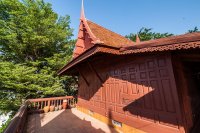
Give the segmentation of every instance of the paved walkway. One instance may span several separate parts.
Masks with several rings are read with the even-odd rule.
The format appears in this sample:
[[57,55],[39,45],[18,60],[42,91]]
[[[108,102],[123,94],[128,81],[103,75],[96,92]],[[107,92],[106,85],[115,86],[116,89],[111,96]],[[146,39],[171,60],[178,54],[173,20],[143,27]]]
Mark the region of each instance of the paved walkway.
[[26,132],[29,133],[105,133],[116,133],[116,131],[112,128],[103,123],[102,122],[91,117],[90,116],[83,113],[74,108],[70,110],[63,110],[52,112],[41,114],[37,114],[29,115],[28,120]]

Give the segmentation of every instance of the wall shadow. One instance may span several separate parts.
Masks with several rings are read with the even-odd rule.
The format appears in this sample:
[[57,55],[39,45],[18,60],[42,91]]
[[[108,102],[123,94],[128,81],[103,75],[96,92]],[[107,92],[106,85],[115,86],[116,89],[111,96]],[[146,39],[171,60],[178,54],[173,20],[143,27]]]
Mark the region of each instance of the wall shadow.
[[147,103],[144,102],[150,99],[148,98],[152,98],[152,95],[154,95],[154,91],[152,91],[139,98],[135,100],[134,100],[127,105],[123,107],[123,110],[127,112],[135,117],[145,119],[143,120],[148,120],[152,122],[153,121],[159,121],[164,124],[169,125],[176,127],[179,126],[180,123],[178,122],[177,117],[175,112],[171,112],[171,113],[167,111],[161,110],[157,110],[153,108],[152,109],[151,101],[147,101],[149,102]]
[[[80,65],[79,68],[82,72],[81,73],[79,85],[79,98],[89,102],[91,100],[102,102],[101,100],[101,96],[99,91],[104,89],[106,94],[106,108],[108,112],[109,106],[117,106],[123,108],[118,112],[117,109],[109,111],[111,119],[115,119],[116,113],[121,113],[121,115],[127,116],[131,119],[136,119],[156,123],[156,122],[166,126],[168,126],[179,129],[178,128],[183,126],[178,98],[176,87],[170,62],[167,56],[163,55],[162,56],[152,55],[151,58],[147,57],[138,57],[126,56],[126,58],[121,56],[113,58],[113,56],[103,57],[108,60],[99,59],[96,63],[95,60],[89,60],[93,67],[98,74],[98,75],[85,63]],[[82,77],[83,74],[89,85],[87,85]],[[111,96],[116,97],[113,102]],[[127,117],[124,117],[124,121],[127,122]],[[119,92],[121,96],[116,96]],[[130,62],[131,57],[134,61]]]

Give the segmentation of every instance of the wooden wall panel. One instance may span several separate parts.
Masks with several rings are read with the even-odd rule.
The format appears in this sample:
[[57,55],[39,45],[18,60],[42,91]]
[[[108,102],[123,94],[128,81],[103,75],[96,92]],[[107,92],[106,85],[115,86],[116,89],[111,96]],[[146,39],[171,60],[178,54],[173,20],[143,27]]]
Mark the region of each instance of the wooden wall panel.
[[90,70],[87,64],[80,66],[80,70],[89,82],[89,87],[80,75],[79,79],[79,98],[78,105],[92,110],[111,119],[114,119],[121,122],[148,132],[155,132],[160,131],[168,133],[175,132],[184,132],[182,125],[182,121],[180,111],[180,109],[177,92],[174,79],[170,55],[151,55],[153,56],[127,57],[121,57],[117,63],[110,63],[105,64],[101,62],[100,64],[96,63],[93,65],[95,70],[103,80],[103,84],[95,73]]

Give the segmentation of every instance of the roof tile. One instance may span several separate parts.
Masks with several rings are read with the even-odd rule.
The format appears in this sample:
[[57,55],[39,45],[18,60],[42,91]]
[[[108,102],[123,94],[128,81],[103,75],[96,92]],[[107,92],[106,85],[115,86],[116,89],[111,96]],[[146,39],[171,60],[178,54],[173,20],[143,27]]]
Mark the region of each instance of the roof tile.
[[134,42],[128,39],[123,36],[109,30],[95,23],[88,20],[87,19],[87,24],[88,24],[90,29],[95,36],[105,45],[113,47],[117,47],[118,48],[124,46],[129,46],[134,45]]

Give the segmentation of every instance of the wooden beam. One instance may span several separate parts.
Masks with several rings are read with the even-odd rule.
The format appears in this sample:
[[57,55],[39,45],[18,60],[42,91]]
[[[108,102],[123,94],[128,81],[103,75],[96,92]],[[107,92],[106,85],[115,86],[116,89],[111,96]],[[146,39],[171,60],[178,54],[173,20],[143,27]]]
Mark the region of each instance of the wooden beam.
[[95,74],[98,78],[103,85],[103,80],[98,73],[90,62],[87,62],[90,68]]
[[89,83],[85,77],[82,73],[78,68],[76,68],[79,73],[86,83],[88,87],[89,85]]
[[183,61],[196,61],[194,62],[200,61],[200,54],[196,54],[198,53],[194,54],[181,54],[180,56]]

